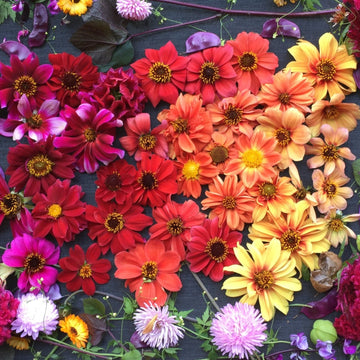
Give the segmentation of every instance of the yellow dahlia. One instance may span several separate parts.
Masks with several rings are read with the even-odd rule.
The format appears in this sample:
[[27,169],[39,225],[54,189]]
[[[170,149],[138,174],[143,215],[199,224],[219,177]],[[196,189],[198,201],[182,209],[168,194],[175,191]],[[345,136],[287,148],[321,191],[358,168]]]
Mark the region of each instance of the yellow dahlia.
[[71,15],[76,15],[80,16],[86,13],[88,9],[88,7],[92,7],[93,0],[58,0],[58,6],[63,13]]
[[75,346],[79,348],[84,348],[89,337],[89,332],[87,324],[83,321],[80,317],[73,314],[70,314],[63,319],[59,321],[60,330],[68,335],[70,339]]
[[261,313],[265,321],[269,321],[274,317],[276,308],[286,315],[289,308],[288,302],[293,300],[293,291],[301,291],[301,282],[293,277],[296,273],[295,266],[295,260],[290,257],[290,251],[281,251],[281,244],[279,240],[273,239],[266,247],[260,239],[246,245],[248,250],[238,244],[234,249],[234,253],[239,263],[230,266],[224,267],[225,272],[226,270],[241,275],[228,278],[223,284],[222,289],[226,289],[226,295],[230,297],[237,297],[242,296],[240,302],[254,305],[259,301]]

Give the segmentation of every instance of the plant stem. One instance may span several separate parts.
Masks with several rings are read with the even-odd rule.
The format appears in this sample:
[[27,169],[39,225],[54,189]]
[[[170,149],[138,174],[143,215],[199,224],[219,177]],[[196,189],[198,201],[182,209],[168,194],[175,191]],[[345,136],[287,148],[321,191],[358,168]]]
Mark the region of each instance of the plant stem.
[[[123,300],[123,298],[122,297],[118,297],[109,293],[104,292],[100,291],[96,291],[95,294],[106,296],[107,296],[114,299],[122,302]],[[64,307],[68,303],[71,298],[80,293],[83,293],[83,290],[81,289],[72,293],[66,298],[64,302]]]
[[277,17],[281,16],[292,17],[308,17],[320,15],[329,15],[334,13],[335,9],[318,10],[310,12],[299,12],[289,13],[266,11],[258,11],[242,10],[226,9],[209,6],[197,4],[187,3],[175,0],[153,0],[160,3],[167,3],[175,5],[183,6],[188,7],[217,12],[223,15],[226,14],[241,15],[264,16],[273,16]]

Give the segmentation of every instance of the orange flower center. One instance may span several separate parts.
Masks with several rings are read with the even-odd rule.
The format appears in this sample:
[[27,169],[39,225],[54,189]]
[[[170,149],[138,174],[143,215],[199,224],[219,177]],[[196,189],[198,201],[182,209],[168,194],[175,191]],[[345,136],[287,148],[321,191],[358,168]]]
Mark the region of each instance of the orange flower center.
[[271,287],[271,286],[274,282],[274,280],[273,276],[271,272],[267,270],[263,270],[254,274],[254,280],[258,288],[262,290],[265,290]]
[[289,104],[290,102],[290,95],[286,93],[281,93],[278,98],[281,103],[285,105]]
[[174,121],[171,122],[171,124],[173,127],[176,133],[180,133],[179,134],[183,133],[187,133],[189,129],[188,122],[186,119],[179,118]]
[[154,135],[150,134],[144,134],[140,136],[139,141],[139,147],[146,151],[150,151],[150,150],[154,149],[154,148],[156,144],[156,138]]
[[78,92],[80,87],[82,77],[78,74],[74,72],[73,72],[68,71],[64,73],[61,78],[61,86],[67,90],[70,91]]
[[89,278],[92,276],[92,272],[90,264],[84,263],[81,267],[79,271],[79,275],[82,279]]
[[241,70],[244,71],[250,72],[256,70],[257,68],[258,59],[256,54],[252,52],[245,52],[240,56],[238,58],[238,63]]
[[84,135],[87,142],[94,142],[96,139],[96,132],[95,130],[91,128],[87,128],[86,130],[85,128]]
[[144,281],[150,281],[155,280],[157,275],[158,271],[157,263],[154,261],[148,261],[142,265],[142,275],[144,279]]
[[282,250],[288,250],[293,251],[297,249],[301,240],[301,238],[298,232],[291,229],[287,229],[282,235],[280,239],[281,245]]
[[215,164],[219,164],[225,162],[228,158],[229,157],[227,148],[223,146],[219,145],[217,146],[216,146],[210,151],[210,155],[212,159]]
[[251,168],[257,168],[262,164],[263,160],[263,154],[259,150],[253,149],[249,149],[245,151],[242,156],[243,161],[246,167]]
[[194,180],[198,178],[199,174],[199,170],[200,164],[192,160],[190,160],[185,163],[183,168],[182,171],[182,175],[188,180]]
[[327,197],[332,198],[336,195],[337,191],[337,186],[329,181],[325,181],[322,186],[323,191],[326,193]]
[[305,199],[307,194],[307,190],[303,187],[296,190],[298,191],[294,194],[294,195],[297,200],[303,200]]
[[121,178],[119,174],[120,173],[114,172],[113,173],[107,176],[105,182],[105,186],[111,191],[115,191],[121,188]]
[[321,150],[321,154],[324,160],[327,161],[331,161],[335,160],[339,158],[339,154],[338,149],[336,146],[331,144],[332,145],[324,145]]
[[119,213],[115,212],[108,214],[105,220],[104,227],[105,225],[106,230],[113,233],[117,233],[122,230],[124,226],[124,222],[123,215]]
[[34,96],[36,93],[37,89],[37,85],[35,81],[32,77],[27,75],[23,75],[18,78],[14,81],[13,86],[14,90],[18,92],[21,95],[25,94],[27,97]]
[[328,226],[331,231],[336,232],[342,231],[344,228],[345,227],[343,221],[341,219],[337,218],[333,218],[329,223],[329,225]]
[[30,175],[37,177],[43,177],[47,175],[51,172],[53,167],[56,164],[50,160],[49,160],[47,156],[42,154],[37,154],[39,155],[36,155],[28,161],[26,165],[28,171]]
[[169,232],[172,236],[176,236],[181,234],[184,231],[183,222],[180,217],[177,217],[172,219],[167,222],[167,228]]
[[46,262],[45,258],[41,255],[35,252],[28,254],[26,258],[25,257],[24,266],[25,270],[29,273],[36,273],[43,269],[44,266]]
[[224,261],[226,258],[228,254],[228,246],[226,242],[220,238],[216,237],[211,239],[208,241],[204,251],[206,253],[209,255],[211,259],[219,263]]
[[326,120],[336,119],[338,117],[339,113],[339,112],[336,106],[332,105],[328,106],[327,106],[323,109],[323,113]]
[[222,204],[226,210],[227,209],[230,210],[235,209],[236,205],[236,201],[234,197],[232,196],[225,196],[223,200],[222,199]]
[[1,199],[0,204],[0,209],[4,214],[6,216],[12,218],[16,216],[19,213],[23,206],[23,202],[21,197],[17,194],[14,194],[10,193],[8,194],[7,194]]
[[202,64],[200,71],[200,75],[199,76],[203,83],[205,84],[209,84],[213,85],[216,81],[220,79],[219,70],[219,69],[213,62],[207,61]]
[[53,218],[56,219],[60,217],[62,213],[62,209],[60,205],[56,204],[52,204],[48,209],[48,215]]
[[146,190],[150,190],[154,189],[158,187],[158,180],[153,172],[147,171],[143,171],[138,181],[142,188]]
[[271,183],[267,182],[265,182],[259,185],[259,189],[260,195],[265,197],[268,200],[272,199],[275,197],[277,190],[275,185]]
[[279,145],[285,147],[283,146],[287,146],[291,140],[290,135],[290,131],[286,129],[282,128],[278,129],[277,129],[275,133],[275,136]]
[[239,124],[242,118],[243,111],[239,108],[236,107],[231,104],[229,104],[229,105],[225,111],[224,116],[224,121],[227,126],[234,126]]
[[316,68],[317,70],[317,74],[321,79],[325,81],[329,81],[333,79],[336,73],[336,68],[332,61],[327,59],[322,59]]
[[36,112],[34,112],[30,118],[26,119],[26,122],[30,128],[35,129],[37,129],[41,127],[43,121],[41,115]]
[[162,84],[170,82],[172,74],[171,70],[169,66],[161,62],[156,62],[150,67],[148,76],[149,78],[157,83],[162,83]]

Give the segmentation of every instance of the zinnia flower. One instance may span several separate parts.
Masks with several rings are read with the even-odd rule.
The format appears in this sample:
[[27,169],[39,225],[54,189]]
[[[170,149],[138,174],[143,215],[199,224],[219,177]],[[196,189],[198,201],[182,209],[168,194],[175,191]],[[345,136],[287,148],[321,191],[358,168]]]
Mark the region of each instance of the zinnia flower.
[[234,264],[236,261],[233,250],[237,243],[241,243],[242,235],[239,231],[232,231],[225,223],[219,227],[219,221],[218,217],[213,219],[205,219],[203,225],[191,227],[191,240],[188,244],[188,251],[186,259],[190,264],[190,270],[194,272],[203,272],[205,276],[209,276],[214,281],[219,281],[223,279],[224,273],[224,267]]
[[89,331],[88,326],[78,315],[70,314],[63,319],[59,321],[60,330],[68,335],[70,339],[75,346],[79,348],[83,348],[85,347],[89,337]]
[[274,72],[278,65],[278,59],[276,55],[268,51],[269,47],[269,41],[261,37],[259,34],[251,32],[250,33],[242,32],[237,35],[236,39],[227,41],[227,44],[233,47],[234,51],[231,63],[237,75],[237,84],[239,90],[250,90],[253,94],[257,94],[262,84],[272,82]]
[[169,315],[168,306],[164,306],[161,308],[156,304],[154,305],[150,303],[143,306],[136,310],[133,317],[136,331],[142,341],[150,347],[155,348],[159,350],[168,348],[177,345],[180,338],[183,338],[184,334],[184,329],[177,325],[178,322],[174,316]]
[[175,47],[171,41],[170,41],[158,50],[150,49],[145,49],[145,54],[146,58],[140,59],[130,65],[135,70],[135,74],[141,81],[141,85],[144,90],[146,95],[155,108],[161,100],[163,100],[171,104],[175,103],[179,93],[179,90],[184,91],[186,76],[186,69],[189,59],[184,57],[179,56]]
[[38,338],[40,332],[50,335],[57,327],[59,314],[56,306],[53,301],[43,294],[39,292],[36,296],[34,293],[28,293],[20,297],[20,303],[17,311],[16,318],[12,323],[11,329],[17,333],[21,333],[21,337],[27,336],[31,336],[34,340]]
[[240,276],[233,276],[224,281],[222,289],[226,289],[226,295],[232,297],[242,296],[240,302],[254,305],[259,301],[262,316],[265,321],[269,321],[274,317],[276,308],[286,315],[289,309],[288,302],[293,300],[293,291],[301,291],[301,282],[293,277],[296,273],[295,268],[295,260],[290,258],[290,252],[281,250],[281,242],[277,239],[272,239],[266,248],[261,240],[257,239],[252,243],[247,244],[248,252],[240,245],[234,248],[234,252],[239,264],[235,264],[224,268],[224,270],[237,273]]
[[187,68],[186,83],[185,91],[191,94],[201,94],[204,105],[214,102],[216,96],[222,98],[236,95],[237,90],[235,80],[236,74],[230,63],[233,53],[232,47],[226,45],[224,46],[214,47],[208,48],[190,55],[190,60]]
[[125,152],[112,146],[114,141],[115,134],[117,126],[117,122],[110,110],[104,109],[97,111],[95,106],[87,103],[83,103],[76,109],[66,106],[64,111],[61,114],[67,122],[67,127],[60,137],[54,138],[54,145],[63,152],[72,154],[76,159],[75,168],[81,172],[94,173],[99,167],[99,161],[106,165],[112,161],[118,156],[122,158]]
[[55,183],[50,186],[45,194],[37,193],[33,196],[32,200],[35,206],[32,211],[32,215],[36,222],[34,232],[34,237],[44,237],[50,234],[54,236],[60,246],[65,242],[73,241],[75,234],[78,234],[87,227],[87,223],[85,219],[85,208],[86,204],[80,200],[84,193],[79,185],[70,186],[70,180],[60,181],[58,178]]
[[138,244],[135,248],[115,254],[115,264],[117,268],[115,272],[115,277],[121,279],[125,279],[125,286],[129,288],[131,292],[135,292],[135,298],[139,306],[145,306],[145,304],[151,302],[160,306],[164,305],[167,299],[167,294],[165,290],[176,292],[180,290],[182,286],[180,278],[175,273],[180,269],[180,256],[176,253],[172,251],[166,251],[164,243],[159,240],[152,240],[142,244]]
[[83,289],[84,293],[90,296],[94,295],[96,289],[95,286],[95,282],[99,284],[105,284],[110,281],[110,276],[108,273],[111,268],[111,262],[106,259],[99,259],[101,252],[100,247],[96,244],[92,244],[87,249],[85,254],[84,251],[78,244],[74,248],[70,248],[68,257],[63,257],[59,260],[59,264],[62,270],[58,275],[57,280],[66,284],[66,288],[71,292],[77,291],[81,288]]
[[57,264],[60,256],[60,248],[55,246],[54,244],[47,240],[42,238],[35,238],[28,234],[24,234],[21,236],[17,236],[10,242],[10,247],[5,250],[2,256],[2,261],[8,266],[23,269],[18,279],[17,284],[20,290],[25,293],[31,290],[35,293],[37,293],[42,289],[46,293],[56,281],[57,274],[57,270],[51,266]]
[[210,329],[210,334],[213,338],[212,343],[216,345],[223,355],[226,355],[232,358],[238,357],[242,359],[248,359],[257,351],[257,347],[261,347],[267,338],[265,331],[267,327],[259,311],[253,306],[246,303],[236,302],[234,305],[228,304],[220,309],[215,315],[212,321]]
[[78,1],[70,0],[58,0],[57,4],[60,9],[63,13],[68,14],[72,16],[75,15],[80,16],[84,14],[88,11],[88,7],[92,7],[93,0],[76,0]]
[[142,0],[116,0],[116,8],[119,14],[124,18],[129,20],[140,21],[145,19],[151,15],[152,11],[152,4],[146,1]]
[[0,345],[3,345],[7,340],[11,338],[11,325],[16,316],[18,307],[20,303],[18,299],[14,298],[13,294],[8,290],[5,289],[2,281],[0,281]]
[[330,97],[337,93],[343,92],[345,95],[356,91],[356,85],[352,74],[357,65],[354,55],[349,55],[344,44],[339,46],[338,42],[331,33],[325,33],[319,39],[319,50],[312,44],[306,40],[300,39],[297,44],[288,50],[295,60],[288,63],[286,68],[293,72],[302,72],[315,88],[315,100],[323,99],[329,93]]

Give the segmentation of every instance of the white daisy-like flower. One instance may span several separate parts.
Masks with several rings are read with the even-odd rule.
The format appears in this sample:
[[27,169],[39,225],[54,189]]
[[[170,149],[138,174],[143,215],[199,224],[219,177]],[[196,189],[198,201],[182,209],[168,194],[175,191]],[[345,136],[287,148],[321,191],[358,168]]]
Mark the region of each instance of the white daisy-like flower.
[[152,11],[152,4],[146,1],[140,0],[117,0],[116,7],[119,14],[125,19],[138,21],[143,20],[150,16]]

